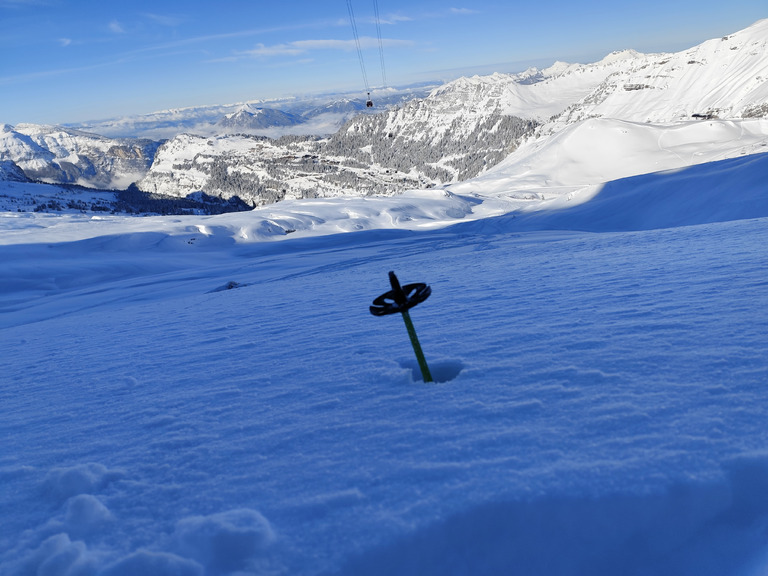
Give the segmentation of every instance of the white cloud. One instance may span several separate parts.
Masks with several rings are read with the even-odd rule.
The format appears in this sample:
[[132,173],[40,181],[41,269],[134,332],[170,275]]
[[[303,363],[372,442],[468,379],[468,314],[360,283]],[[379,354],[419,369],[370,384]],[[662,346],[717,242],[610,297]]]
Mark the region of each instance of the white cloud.
[[450,12],[453,14],[477,14],[480,12],[479,11],[467,8],[450,8]]
[[[339,50],[350,51],[356,49],[354,40],[339,40],[332,39],[328,40],[305,40],[293,42],[292,44],[305,50]],[[361,36],[360,41],[362,47],[368,47],[367,44],[374,39]]]
[[183,22],[183,18],[176,16],[156,14],[154,13],[144,13],[143,15],[148,19],[154,22],[163,26],[172,27],[177,27]]
[[303,50],[288,44],[281,44],[270,46],[266,46],[263,44],[257,44],[256,48],[242,53],[243,54],[258,57],[267,57],[285,55],[296,55],[301,54]]
[[[399,14],[392,14],[381,17],[380,22],[383,25],[393,25],[399,22],[410,22],[414,20],[414,18],[407,16]],[[346,23],[349,24],[349,22]]]
[[116,20],[112,20],[109,24],[108,26],[110,30],[114,33],[118,34],[122,34],[126,32],[125,31],[121,24]]
[[[354,40],[321,39],[319,40],[303,40],[269,46],[258,44],[255,49],[239,53],[240,55],[258,57],[287,56],[294,56],[318,50],[330,50],[353,51],[357,48]],[[378,39],[371,37],[360,37],[360,44],[362,49],[371,49],[378,48]],[[411,41],[388,39],[382,39],[383,45],[392,47],[397,46],[401,47],[413,45]]]

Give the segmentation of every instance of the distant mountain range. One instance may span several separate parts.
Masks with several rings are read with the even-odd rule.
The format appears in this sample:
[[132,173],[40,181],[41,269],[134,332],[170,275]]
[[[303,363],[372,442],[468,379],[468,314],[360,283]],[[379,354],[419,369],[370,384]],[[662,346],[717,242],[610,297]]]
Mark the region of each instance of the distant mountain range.
[[127,137],[163,140],[185,133],[212,136],[230,133],[233,126],[227,126],[226,118],[241,113],[279,116],[283,113],[291,118],[281,122],[263,125],[258,122],[252,127],[239,127],[248,133],[273,137],[289,134],[298,135],[327,135],[332,133],[353,116],[362,112],[373,113],[395,106],[415,97],[425,97],[438,83],[421,83],[398,88],[391,88],[376,92],[374,109],[366,109],[366,98],[358,93],[324,94],[310,96],[250,101],[245,103],[172,109],[148,114],[67,125],[66,127],[110,137],[123,138]]
[[[768,20],[762,20],[744,30],[674,54],[643,54],[629,50],[616,52],[593,64],[556,63],[547,69],[460,79],[420,94],[424,87],[392,92],[371,111],[364,108],[364,99],[335,98],[277,102],[169,112],[145,118],[89,125],[89,130],[147,134],[159,130],[180,130],[166,141],[131,138],[110,138],[66,127],[4,126],[0,132],[0,158],[7,168],[0,172],[50,182],[73,182],[94,187],[124,187],[133,182],[144,193],[182,197],[198,192],[225,199],[236,196],[255,206],[290,198],[398,193],[406,189],[439,186],[470,179],[512,156],[521,144],[541,147],[566,128],[603,117],[638,123],[663,124],[768,118]],[[690,163],[696,163],[696,152],[692,144]]]
[[217,123],[217,126],[226,129],[233,131],[249,131],[280,127],[295,126],[304,122],[304,119],[300,116],[274,109],[264,108],[255,108],[250,105],[242,105],[237,111],[227,115]]

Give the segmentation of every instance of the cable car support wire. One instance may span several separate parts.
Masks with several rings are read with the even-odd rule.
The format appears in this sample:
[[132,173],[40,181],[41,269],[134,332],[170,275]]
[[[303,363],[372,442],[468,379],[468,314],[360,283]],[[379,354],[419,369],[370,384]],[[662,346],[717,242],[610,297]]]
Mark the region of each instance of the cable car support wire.
[[[368,99],[366,103],[366,107],[372,107],[373,103],[370,96],[371,91],[364,62],[363,53],[357,26],[352,4],[352,0],[347,0],[347,6],[355,44],[358,55],[361,70],[366,91],[368,95]],[[379,12],[378,0],[373,0],[375,20],[377,34],[383,86],[385,89],[387,85],[384,55]]]
[[379,49],[381,69],[383,88],[386,90],[387,84],[384,55],[380,21],[378,4],[378,0],[373,0],[374,8],[375,20],[377,32]]

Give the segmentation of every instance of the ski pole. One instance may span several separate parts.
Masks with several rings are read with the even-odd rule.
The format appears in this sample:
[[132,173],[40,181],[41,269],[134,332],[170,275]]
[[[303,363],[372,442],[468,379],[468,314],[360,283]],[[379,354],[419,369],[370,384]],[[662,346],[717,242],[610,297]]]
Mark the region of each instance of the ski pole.
[[389,278],[392,289],[376,298],[369,308],[372,315],[381,316],[397,313],[401,313],[425,383],[433,381],[432,377],[417,336],[408,310],[427,299],[431,293],[431,288],[423,283],[415,283],[401,286],[394,272],[390,270]]

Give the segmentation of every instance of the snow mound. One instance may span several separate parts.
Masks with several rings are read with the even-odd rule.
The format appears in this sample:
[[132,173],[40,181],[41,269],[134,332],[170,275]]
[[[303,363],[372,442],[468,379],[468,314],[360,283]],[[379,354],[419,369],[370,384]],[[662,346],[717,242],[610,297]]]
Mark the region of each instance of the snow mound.
[[64,523],[70,534],[74,534],[81,537],[101,528],[106,524],[114,519],[114,517],[104,504],[97,497],[87,494],[80,494],[69,499],[66,504],[65,509]]
[[210,574],[228,573],[232,571],[246,568],[249,560],[262,554],[275,541],[275,536],[269,523],[258,511],[247,509],[237,509],[206,516],[191,516],[178,522],[174,535],[176,546],[181,555],[194,559],[204,566]]
[[43,492],[51,498],[60,502],[74,496],[97,492],[122,476],[121,472],[107,469],[103,464],[90,463],[71,467],[53,469],[47,475],[43,484]]
[[765,176],[768,172],[768,152],[693,166],[687,168],[641,175],[609,182],[602,186],[585,187],[571,194],[499,217],[462,225],[472,229],[488,231],[574,230],[597,232],[647,230],[762,217],[768,216],[768,196],[765,192]]

